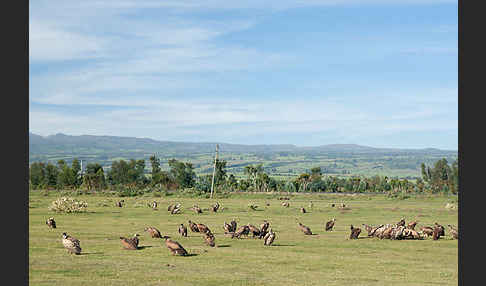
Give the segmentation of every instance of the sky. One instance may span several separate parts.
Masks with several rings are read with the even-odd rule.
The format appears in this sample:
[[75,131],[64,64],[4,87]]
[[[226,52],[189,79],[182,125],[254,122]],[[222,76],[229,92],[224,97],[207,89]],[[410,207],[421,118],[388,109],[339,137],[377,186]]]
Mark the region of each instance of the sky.
[[297,0],[242,1],[210,0],[206,1],[96,0],[72,1],[38,0],[29,2],[29,132],[44,136],[60,133],[71,135],[100,135],[123,136],[187,142],[219,142],[241,144],[294,144],[298,146],[316,146],[330,144],[356,144],[377,147],[458,149],[458,2],[450,0]]

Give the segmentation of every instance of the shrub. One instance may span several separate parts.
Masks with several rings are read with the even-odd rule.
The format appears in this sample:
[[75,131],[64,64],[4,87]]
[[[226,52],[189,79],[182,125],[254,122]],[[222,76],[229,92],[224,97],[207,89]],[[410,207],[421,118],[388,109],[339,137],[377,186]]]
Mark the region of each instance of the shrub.
[[84,212],[88,206],[88,204],[87,203],[83,201],[79,201],[69,197],[62,197],[52,202],[50,208],[49,206],[49,210],[57,212],[73,213],[80,212]]

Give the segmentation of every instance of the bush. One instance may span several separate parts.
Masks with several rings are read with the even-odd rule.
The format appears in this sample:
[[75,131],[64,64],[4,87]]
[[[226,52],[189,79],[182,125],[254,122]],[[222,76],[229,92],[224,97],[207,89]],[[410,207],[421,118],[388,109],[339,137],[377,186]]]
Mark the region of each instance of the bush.
[[69,197],[62,197],[52,202],[50,208],[49,206],[49,210],[57,212],[72,213],[80,212],[84,212],[88,206],[88,204],[87,203],[83,201],[79,201]]

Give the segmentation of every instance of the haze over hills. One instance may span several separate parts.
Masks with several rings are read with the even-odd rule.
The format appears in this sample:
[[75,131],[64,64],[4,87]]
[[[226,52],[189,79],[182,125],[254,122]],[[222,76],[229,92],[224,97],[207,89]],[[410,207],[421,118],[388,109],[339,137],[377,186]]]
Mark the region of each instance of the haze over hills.
[[[250,164],[263,163],[270,173],[290,174],[305,170],[312,166],[319,166],[329,173],[346,174],[364,174],[381,170],[395,169],[400,170],[404,174],[418,174],[420,162],[432,164],[435,159],[446,158],[452,162],[457,156],[457,150],[442,150],[433,148],[417,149],[377,148],[353,144],[332,144],[309,147],[302,147],[289,144],[267,145],[250,145],[209,142],[187,142],[159,141],[147,138],[83,135],[77,136],[67,135],[60,133],[44,137],[33,133],[29,133],[29,162],[50,161],[54,163],[59,159],[63,159],[69,162],[74,158],[79,158],[89,162],[97,162],[106,167],[110,166],[113,160],[126,159],[148,159],[151,155],[155,154],[164,161],[174,157],[180,160],[188,160],[194,163],[198,173],[209,173],[216,144],[219,144],[221,158],[227,160],[229,169],[238,172],[243,171],[244,166]],[[151,164],[147,162],[147,169]]]

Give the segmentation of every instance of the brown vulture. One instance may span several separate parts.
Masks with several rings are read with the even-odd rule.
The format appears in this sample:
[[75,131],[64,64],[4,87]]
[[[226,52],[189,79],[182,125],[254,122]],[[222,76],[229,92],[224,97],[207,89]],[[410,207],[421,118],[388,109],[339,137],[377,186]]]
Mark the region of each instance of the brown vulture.
[[405,219],[403,218],[395,225],[400,226],[405,226]]
[[205,235],[204,237],[205,243],[209,246],[214,247],[215,245],[215,238],[213,234],[208,230],[203,234]]
[[210,231],[210,230],[206,225],[202,224],[196,223],[196,225],[200,233],[205,233],[206,231]]
[[261,238],[265,237],[268,232],[269,224],[265,219],[264,221],[260,226],[260,230],[261,230],[259,238],[261,239]]
[[358,239],[359,233],[360,235],[361,229],[359,228],[355,228],[352,224],[350,228],[351,230],[350,237],[348,238],[353,239]]
[[275,234],[272,230],[271,227],[269,231],[265,236],[264,239],[264,245],[269,246],[273,243],[274,240],[276,235]]
[[453,226],[449,224],[448,227],[449,227],[449,231],[451,235],[454,239],[458,239],[459,237],[457,228],[456,228]]
[[193,209],[195,213],[202,213],[202,210],[199,206],[195,205],[194,205],[192,209]]
[[164,237],[161,237],[165,239],[165,243],[167,247],[173,255],[179,255],[184,256],[188,254],[187,252],[178,242],[171,240],[169,236],[162,236]]
[[190,220],[188,222],[190,228],[192,232],[199,232],[199,230],[196,224],[194,223]]
[[327,222],[325,228],[326,231],[330,231],[331,229],[331,232],[336,220],[334,217],[333,219]]
[[228,224],[225,220],[223,227],[225,233],[235,232],[234,231],[233,229],[232,231],[232,228],[230,224]]
[[433,228],[429,226],[423,226],[425,227],[421,227],[421,229],[422,233],[428,237],[428,236],[432,236],[434,231],[434,228]]
[[443,230],[438,226],[435,226],[434,229],[432,236],[433,240],[438,240],[440,237]]
[[187,237],[187,227],[185,226],[181,223],[180,228],[179,226],[178,232],[182,235],[180,236]]
[[232,232],[235,232],[237,229],[237,222],[233,219],[230,223],[230,224],[232,228]]
[[414,230],[415,226],[417,225],[418,221],[411,221],[413,222],[410,222],[407,224],[407,228],[410,229]]
[[249,234],[250,230],[248,226],[247,225],[243,225],[238,228],[236,232],[233,233],[232,238],[236,237],[239,238],[242,236],[240,235],[245,235],[245,236]]
[[211,208],[213,212],[217,212],[220,206],[218,202],[216,202],[216,204],[211,207]]
[[302,208],[300,209],[302,213],[306,213],[306,211],[304,207],[300,207]]
[[46,222],[47,225],[51,228],[56,228],[56,224],[54,218],[50,217]]
[[65,233],[63,233],[62,236],[62,242],[64,246],[68,251],[69,253],[79,255],[81,252],[80,241],[77,239],[68,235]]
[[120,237],[121,242],[124,248],[124,249],[131,250],[137,250],[138,248],[139,240],[138,238],[139,234],[134,234],[134,236],[135,237],[131,238]]
[[440,229],[439,234],[441,236],[445,236],[445,228],[441,225],[440,225],[436,222],[435,221],[435,226],[439,228]]
[[308,227],[304,225],[299,222],[299,224],[298,222],[300,228],[304,234],[308,235],[312,235],[312,233],[309,227]]
[[253,226],[255,225],[248,224],[248,227],[250,231],[253,235],[253,239],[255,237],[259,237],[261,233],[261,230],[257,227]]
[[160,238],[162,237],[160,231],[154,227],[148,227],[143,230],[147,232],[148,232],[152,238]]

